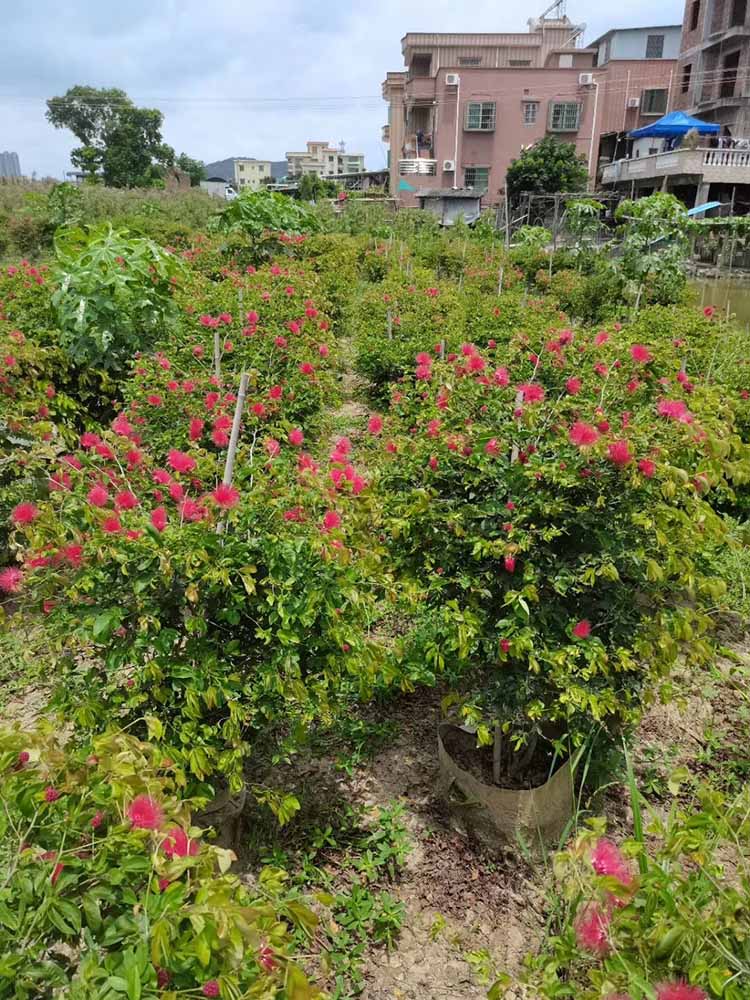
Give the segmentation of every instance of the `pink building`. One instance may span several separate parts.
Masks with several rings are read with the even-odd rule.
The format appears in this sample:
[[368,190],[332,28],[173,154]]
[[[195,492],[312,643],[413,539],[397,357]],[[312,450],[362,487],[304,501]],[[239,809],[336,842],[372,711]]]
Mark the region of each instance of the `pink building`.
[[[438,188],[472,188],[486,190],[486,204],[499,201],[510,161],[547,134],[574,143],[595,174],[599,156],[599,136],[647,122],[653,108],[661,108],[661,97],[642,110],[632,102],[646,90],[670,90],[665,82],[676,65],[677,50],[670,59],[664,45],[645,41],[642,56],[634,45],[628,49],[628,66],[620,65],[605,37],[588,49],[581,44],[583,28],[562,15],[530,20],[528,33],[488,34],[441,34],[409,33],[401,40],[406,70],[387,73],[382,93],[388,104],[388,121],[383,137],[390,145],[389,165],[391,191],[405,207],[417,205],[417,191]],[[651,29],[634,29],[646,38]],[[632,97],[626,96],[628,72]]]

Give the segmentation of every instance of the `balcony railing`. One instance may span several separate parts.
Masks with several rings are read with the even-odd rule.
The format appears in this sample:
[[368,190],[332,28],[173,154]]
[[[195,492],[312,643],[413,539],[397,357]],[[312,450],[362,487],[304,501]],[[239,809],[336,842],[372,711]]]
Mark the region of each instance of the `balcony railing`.
[[437,160],[433,159],[419,158],[399,160],[399,172],[400,176],[417,174],[422,175],[435,176],[437,172]]
[[636,181],[675,175],[687,175],[702,176],[705,182],[750,183],[750,149],[728,149],[699,148],[695,149],[681,149],[640,157],[618,160],[605,166],[602,172],[602,183],[614,184],[632,180]]

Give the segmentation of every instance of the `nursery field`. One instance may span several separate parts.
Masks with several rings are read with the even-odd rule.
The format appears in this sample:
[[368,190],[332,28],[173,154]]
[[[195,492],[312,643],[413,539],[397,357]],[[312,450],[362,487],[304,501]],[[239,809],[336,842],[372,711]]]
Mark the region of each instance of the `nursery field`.
[[392,214],[361,202],[313,207],[274,194],[245,194],[219,211],[198,195],[151,198],[61,186],[0,202],[0,895],[0,998],[247,998],[599,1000],[746,1000],[750,995],[750,647],[746,646],[750,485],[750,381],[746,330],[729,316],[693,301],[682,271],[689,223],[673,198],[656,194],[623,211],[616,257],[590,239],[596,202],[568,206],[571,244],[552,253],[545,230],[524,228],[507,248],[489,223],[442,233],[421,213]]

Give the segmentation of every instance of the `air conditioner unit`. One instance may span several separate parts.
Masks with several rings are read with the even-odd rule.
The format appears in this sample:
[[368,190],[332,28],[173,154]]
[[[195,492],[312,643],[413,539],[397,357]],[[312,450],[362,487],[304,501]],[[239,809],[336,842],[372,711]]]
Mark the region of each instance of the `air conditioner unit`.
[[638,109],[640,106],[640,98],[638,97],[627,98],[626,107],[629,109]]
[[447,86],[458,86],[460,82],[460,78],[459,74],[455,73],[447,73],[445,78],[445,82]]
[[450,159],[443,160],[442,170],[446,172],[455,172],[455,161]]
[[579,76],[579,86],[588,86],[593,85],[595,81],[593,73],[580,73]]

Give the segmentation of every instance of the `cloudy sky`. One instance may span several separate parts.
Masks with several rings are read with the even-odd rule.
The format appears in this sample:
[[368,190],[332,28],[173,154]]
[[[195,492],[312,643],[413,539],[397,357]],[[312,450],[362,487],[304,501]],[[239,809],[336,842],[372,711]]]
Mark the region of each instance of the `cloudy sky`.
[[[0,148],[18,152],[23,173],[60,176],[69,166],[68,153],[76,141],[70,133],[53,129],[44,118],[44,100],[76,84],[121,87],[139,105],[160,108],[165,115],[164,139],[173,146],[207,162],[236,154],[283,160],[286,151],[303,148],[306,139],[344,140],[349,151],[365,153],[368,169],[385,165],[386,149],[380,142],[380,127],[387,119],[379,88],[386,71],[403,69],[399,38],[407,31],[526,31],[526,19],[543,11],[544,0],[530,6],[508,0],[475,0],[469,6],[457,0],[350,0],[345,4],[323,4],[314,0],[218,0],[66,0],[35,0],[30,3],[4,4],[0,59]],[[586,39],[591,40],[613,27],[680,23],[683,7],[681,0],[631,0],[613,7],[598,0],[568,0],[569,17],[587,24]]]

